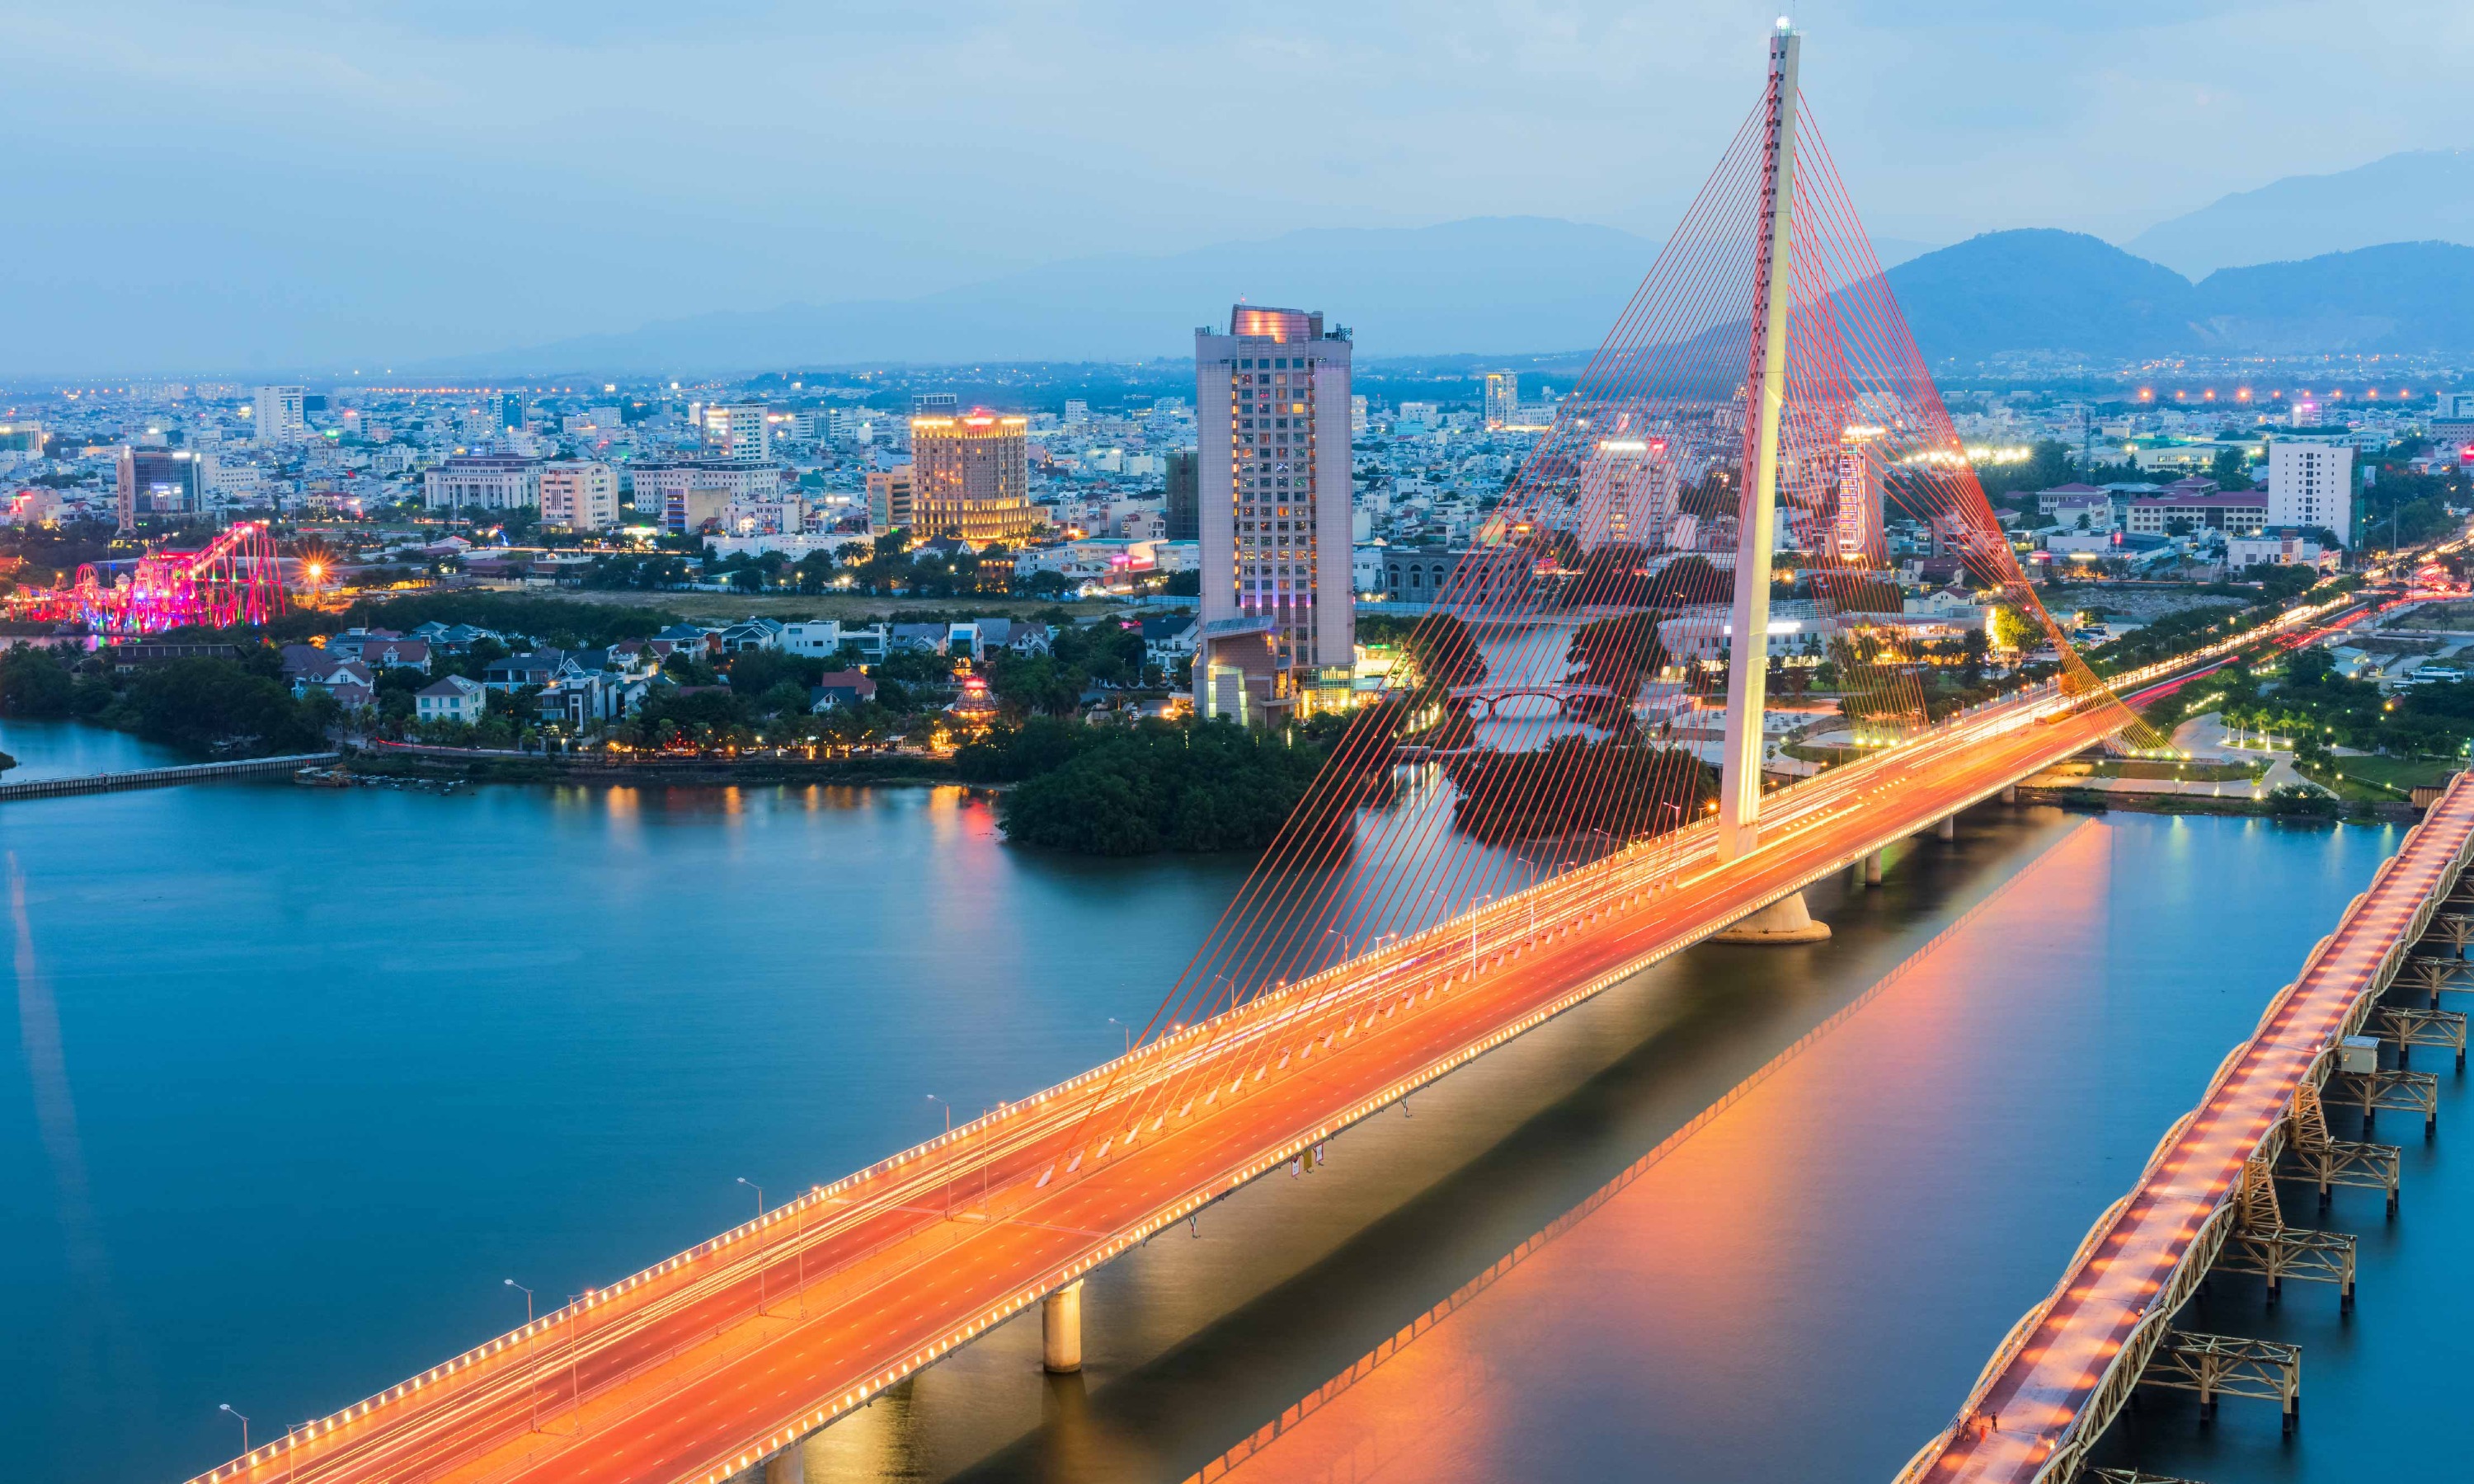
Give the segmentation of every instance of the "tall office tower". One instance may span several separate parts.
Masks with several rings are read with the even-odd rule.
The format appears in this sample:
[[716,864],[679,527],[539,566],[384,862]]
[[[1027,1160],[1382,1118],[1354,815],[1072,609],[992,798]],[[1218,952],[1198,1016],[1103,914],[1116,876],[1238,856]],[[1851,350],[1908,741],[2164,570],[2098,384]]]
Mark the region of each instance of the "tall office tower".
[[1351,437],[1364,435],[1369,429],[1370,413],[1368,396],[1355,394],[1348,402]]
[[762,462],[771,457],[767,404],[761,403],[706,404],[700,411],[704,443],[716,457],[739,462]]
[[1499,429],[1518,419],[1518,378],[1515,371],[1488,373],[1485,379],[1484,407],[1484,422],[1491,429]]
[[2322,527],[2335,534],[2339,546],[2352,548],[2351,520],[2354,494],[2353,447],[2338,443],[2279,438],[2271,441],[2268,449],[2268,489],[2267,523],[2269,528]]
[[1089,422],[1089,410],[1087,401],[1077,399],[1070,399],[1065,402],[1061,421],[1066,426],[1077,426]]
[[960,411],[958,393],[915,393],[911,399],[912,416],[958,416]]
[[1348,706],[1353,646],[1350,411],[1352,345],[1346,328],[1324,329],[1322,314],[1240,304],[1233,307],[1226,335],[1202,326],[1196,335],[1201,611],[1207,652],[1195,664],[1198,711],[1251,722],[1262,712],[1304,713]]
[[870,471],[865,477],[870,535],[881,537],[897,530],[911,530],[914,522],[912,467],[905,466],[886,471]]
[[1165,456],[1165,516],[1166,538],[1173,541],[1196,541],[1200,539],[1199,477],[1199,453],[1193,449],[1170,449]]
[[262,446],[273,447],[301,442],[306,435],[304,389],[299,386],[266,386],[255,389],[253,407],[253,420],[256,442]]
[[1881,428],[1849,428],[1842,436],[1837,474],[1835,507],[1830,544],[1831,553],[1845,564],[1886,567],[1881,450],[1875,445],[1883,434]]
[[187,450],[174,450],[158,446],[123,445],[117,461],[117,515],[120,531],[133,530],[139,514],[193,514],[205,509],[204,466],[199,455]]
[[520,395],[506,394],[500,397],[500,428],[505,431],[521,431],[527,425],[523,399]]
[[977,410],[958,417],[915,417],[910,420],[914,535],[926,540],[952,534],[973,546],[1022,540],[1044,530],[1046,522],[1029,504],[1027,418]]
[[555,461],[543,466],[539,474],[539,496],[542,523],[573,531],[599,531],[616,524],[618,516],[618,477],[613,466],[599,461]]

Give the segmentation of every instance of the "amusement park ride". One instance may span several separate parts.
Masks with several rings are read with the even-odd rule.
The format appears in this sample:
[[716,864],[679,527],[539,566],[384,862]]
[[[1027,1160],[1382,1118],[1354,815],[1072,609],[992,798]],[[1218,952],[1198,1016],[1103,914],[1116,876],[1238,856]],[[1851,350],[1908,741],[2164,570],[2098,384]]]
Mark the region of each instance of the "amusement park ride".
[[102,638],[145,635],[183,627],[218,628],[263,623],[284,612],[286,605],[281,562],[274,539],[261,522],[235,522],[201,550],[158,550],[128,563],[84,564],[68,587],[25,589],[5,599],[8,616],[18,620],[80,623]]

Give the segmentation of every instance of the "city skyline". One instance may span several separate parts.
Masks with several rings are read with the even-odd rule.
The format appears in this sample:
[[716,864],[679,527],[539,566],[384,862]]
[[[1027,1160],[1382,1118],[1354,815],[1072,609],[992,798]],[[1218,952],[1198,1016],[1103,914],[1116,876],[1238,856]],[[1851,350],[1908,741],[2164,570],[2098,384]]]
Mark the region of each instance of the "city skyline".
[[[928,22],[888,11],[815,18],[742,7],[703,25],[647,12],[534,11],[518,19],[449,7],[340,14],[262,5],[205,12],[134,4],[102,26],[25,18],[13,34],[24,80],[0,108],[26,146],[15,234],[22,298],[6,373],[309,367],[483,352],[697,313],[906,299],[1098,252],[1170,253],[1322,222],[1404,228],[1495,215],[1542,215],[1660,237],[1694,182],[1679,160],[1705,158],[1748,105],[1724,60],[1769,21],[1767,9],[1366,12],[1347,16],[1257,9],[1244,22],[1158,16],[1113,5],[1060,17],[969,6]],[[1886,17],[1842,3],[1796,17],[1832,43],[1809,91],[1850,151],[1841,163],[1886,240],[1939,244],[2008,226],[2068,227],[2119,240],[2234,192],[2413,150],[2458,146],[2446,61],[2467,48],[2465,21],[2440,8],[2210,10],[2167,23],[2119,6]],[[1204,144],[1248,125],[1229,104],[1194,105],[1181,80],[1232,59],[1267,63],[1268,103],[1315,117],[1314,143],[1284,149],[1289,169],[1234,182],[1195,168]],[[2361,82],[2296,110],[2277,81],[2306,54]],[[908,182],[917,155],[934,155],[970,208],[914,197]],[[2025,92],[1996,83],[2015,55],[2038,56],[2040,86]],[[731,76],[728,90],[678,92],[680,76]]]

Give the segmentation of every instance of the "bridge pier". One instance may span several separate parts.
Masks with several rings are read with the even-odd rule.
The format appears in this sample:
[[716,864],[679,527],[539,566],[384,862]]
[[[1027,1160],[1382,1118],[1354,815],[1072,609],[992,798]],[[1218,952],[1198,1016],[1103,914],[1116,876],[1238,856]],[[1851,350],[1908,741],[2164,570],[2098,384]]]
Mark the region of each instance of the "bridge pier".
[[2018,789],[2016,783],[2004,786],[2001,795],[2001,802],[2006,805],[2015,805],[2018,802]]
[[1867,886],[1880,886],[1882,880],[1883,851],[1877,850],[1862,857],[1860,864],[1863,884]]
[[1767,945],[1790,945],[1827,941],[1832,935],[1829,924],[1812,920],[1801,892],[1793,893],[1734,923],[1710,938],[1714,943]]
[[1082,1364],[1081,1323],[1082,1281],[1079,1281],[1047,1294],[1042,1305],[1043,1340],[1043,1369],[1052,1374],[1069,1374],[1079,1372]]
[[807,1477],[801,1445],[794,1444],[764,1461],[762,1476],[763,1484],[806,1484]]
[[1937,837],[1943,841],[1955,841],[1957,832],[1957,823],[1955,813],[1942,819],[1936,827]]

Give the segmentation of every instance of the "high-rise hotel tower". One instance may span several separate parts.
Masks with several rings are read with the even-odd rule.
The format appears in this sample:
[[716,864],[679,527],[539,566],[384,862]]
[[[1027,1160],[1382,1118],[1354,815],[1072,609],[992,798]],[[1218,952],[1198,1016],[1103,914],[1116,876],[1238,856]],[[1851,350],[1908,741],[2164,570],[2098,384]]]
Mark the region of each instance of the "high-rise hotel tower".
[[1196,334],[1199,536],[1201,551],[1201,644],[1195,670],[1198,710],[1250,722],[1274,712],[1300,714],[1346,706],[1354,653],[1351,522],[1351,344],[1346,328],[1324,329],[1322,314],[1242,304],[1232,307],[1226,335],[1201,326]]

